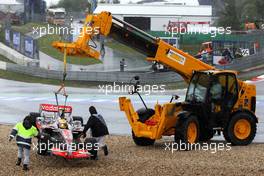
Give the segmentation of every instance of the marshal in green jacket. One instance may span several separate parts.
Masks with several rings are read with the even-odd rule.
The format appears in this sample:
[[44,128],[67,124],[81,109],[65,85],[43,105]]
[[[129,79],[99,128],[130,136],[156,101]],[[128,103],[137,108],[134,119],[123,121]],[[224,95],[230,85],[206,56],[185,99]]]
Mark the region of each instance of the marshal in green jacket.
[[12,130],[10,136],[10,138],[14,138],[16,135],[16,141],[17,145],[23,146],[24,147],[30,149],[30,148],[32,141],[32,137],[37,136],[38,134],[38,130],[33,125],[31,128],[27,129],[24,127],[22,122],[19,123],[18,122]]

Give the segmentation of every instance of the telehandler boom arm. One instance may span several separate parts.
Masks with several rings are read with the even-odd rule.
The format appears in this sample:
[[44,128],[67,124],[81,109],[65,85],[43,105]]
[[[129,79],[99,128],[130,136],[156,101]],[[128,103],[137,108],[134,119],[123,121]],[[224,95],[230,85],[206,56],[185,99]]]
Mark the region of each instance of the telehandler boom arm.
[[192,56],[174,47],[162,40],[154,37],[139,29],[129,24],[114,17],[108,12],[101,12],[100,14],[87,16],[81,33],[77,41],[72,43],[68,43],[54,42],[52,46],[63,52],[65,48],[67,55],[71,55],[88,56],[99,60],[100,55],[101,54],[88,44],[92,40],[94,36],[99,34],[101,35],[108,36],[123,44],[132,48],[145,55],[148,61],[155,61],[169,67],[170,68],[181,75],[185,80],[185,81],[189,82],[192,76],[194,71],[214,70],[214,67],[211,66],[198,60]]

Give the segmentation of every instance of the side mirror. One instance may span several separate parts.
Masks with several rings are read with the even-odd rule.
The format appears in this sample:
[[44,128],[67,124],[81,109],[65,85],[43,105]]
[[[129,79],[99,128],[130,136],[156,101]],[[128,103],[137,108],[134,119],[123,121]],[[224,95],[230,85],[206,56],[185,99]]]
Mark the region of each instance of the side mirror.
[[170,103],[172,103],[173,99],[178,100],[180,97],[177,95],[173,95],[171,98]]

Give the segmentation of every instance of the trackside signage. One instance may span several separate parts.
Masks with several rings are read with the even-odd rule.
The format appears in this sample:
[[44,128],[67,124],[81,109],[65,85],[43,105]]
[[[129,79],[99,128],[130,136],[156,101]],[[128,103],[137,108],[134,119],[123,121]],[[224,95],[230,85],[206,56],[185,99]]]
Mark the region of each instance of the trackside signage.
[[186,58],[178,53],[174,52],[176,51],[170,50],[169,51],[167,55],[168,58],[179,63],[179,64],[184,65],[186,60]]
[[10,44],[10,30],[9,29],[5,29],[5,39],[8,44]]
[[26,36],[24,40],[25,42],[25,48],[24,46],[25,50],[25,55],[28,56],[32,58],[34,57],[34,53],[33,50],[34,46],[33,41],[34,43],[33,38],[27,37]]
[[13,32],[13,47],[17,50],[19,51],[20,49],[20,33],[18,32]]

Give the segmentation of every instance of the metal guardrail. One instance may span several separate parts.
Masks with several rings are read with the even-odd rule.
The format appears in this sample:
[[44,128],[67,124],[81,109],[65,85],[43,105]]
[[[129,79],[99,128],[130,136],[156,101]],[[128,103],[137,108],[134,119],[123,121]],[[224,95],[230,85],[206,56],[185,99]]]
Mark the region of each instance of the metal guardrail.
[[[141,82],[144,83],[153,84],[162,83],[173,82],[181,80],[180,76],[178,75],[174,72],[162,72],[158,73],[150,72],[145,73],[143,72],[86,72],[70,71],[67,75],[67,80],[83,81],[102,82],[112,82],[129,83],[132,77],[136,76],[136,75],[141,77]],[[62,71],[48,70],[41,68],[35,67],[31,67],[23,66],[15,64],[7,63],[6,70],[10,71],[24,74],[43,78],[56,79],[61,79],[63,74]]]
[[[182,78],[176,73],[172,71],[166,72],[97,72],[91,71],[86,72],[70,71],[67,76],[67,80],[83,81],[102,82],[112,82],[129,83],[132,77],[136,76],[136,75],[141,77],[141,82],[144,84],[152,84],[171,83],[175,82],[182,81]],[[23,66],[15,64],[7,63],[6,70],[24,74],[43,78],[58,79],[62,79],[62,71],[48,70],[42,68],[29,66]],[[242,71],[248,68],[253,67],[260,66],[258,65],[264,64],[264,53],[261,53],[247,57],[242,58],[244,59],[234,61],[233,63],[227,66],[223,67],[218,66],[218,68],[223,69],[229,69],[233,70]]]
[[233,70],[242,71],[248,68],[253,67],[255,67],[264,64],[264,52],[261,52],[259,53],[245,57],[244,57],[240,59],[234,59],[232,63],[228,65],[224,66],[217,66],[217,68],[222,69],[228,69]]

